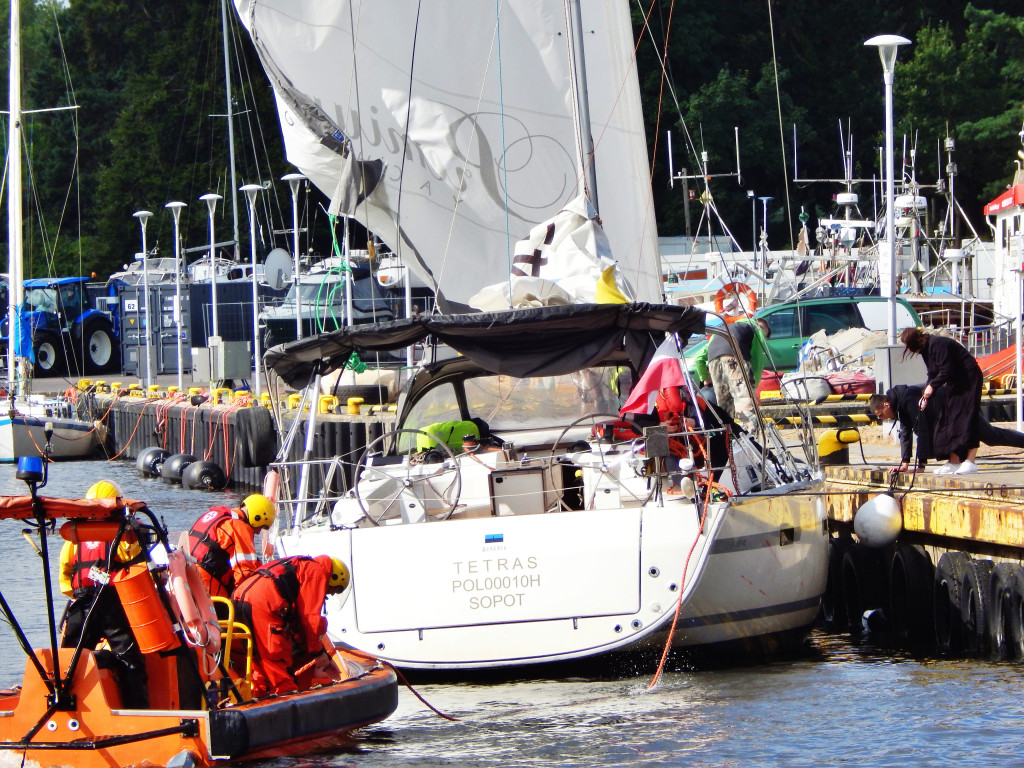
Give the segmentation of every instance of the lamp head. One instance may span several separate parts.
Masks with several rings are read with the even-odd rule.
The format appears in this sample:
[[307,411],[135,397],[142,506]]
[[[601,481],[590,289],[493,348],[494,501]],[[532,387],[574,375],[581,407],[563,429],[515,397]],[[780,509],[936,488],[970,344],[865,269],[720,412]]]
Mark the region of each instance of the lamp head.
[[170,209],[174,217],[176,222],[179,220],[182,208],[187,207],[185,203],[178,201],[173,201],[165,204],[165,208]]
[[213,193],[209,193],[198,198],[202,201],[206,202],[211,217],[214,215],[218,201],[223,200],[222,196]]
[[250,206],[254,206],[257,194],[264,189],[262,186],[255,184],[246,184],[239,188],[246,196]]
[[884,73],[888,74],[893,72],[897,54],[898,46],[905,45],[912,43],[909,39],[896,35],[879,35],[868,40],[863,44],[866,46],[874,46],[878,48],[879,53],[883,68]]
[[283,181],[287,181],[291,189],[293,195],[297,194],[298,189],[300,182],[306,179],[305,175],[298,173],[290,173],[281,177]]

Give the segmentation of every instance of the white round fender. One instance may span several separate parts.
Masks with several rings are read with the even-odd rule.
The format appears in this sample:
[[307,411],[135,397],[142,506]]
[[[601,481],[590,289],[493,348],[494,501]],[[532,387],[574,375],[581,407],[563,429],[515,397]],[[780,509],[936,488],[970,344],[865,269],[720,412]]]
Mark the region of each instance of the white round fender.
[[902,514],[900,505],[893,496],[887,493],[880,493],[861,506],[856,512],[854,518],[854,530],[860,541],[872,548],[882,548],[894,542],[902,529]]

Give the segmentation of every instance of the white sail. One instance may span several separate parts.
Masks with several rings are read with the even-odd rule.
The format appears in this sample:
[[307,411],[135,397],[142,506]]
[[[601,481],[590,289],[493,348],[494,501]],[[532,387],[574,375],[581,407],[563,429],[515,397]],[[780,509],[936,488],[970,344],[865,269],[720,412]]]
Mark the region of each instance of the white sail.
[[[494,5],[472,0],[432,0],[419,6],[407,0],[235,0],[241,19],[250,31],[276,92],[288,157],[321,190],[398,252],[451,310],[466,305],[473,294],[511,272],[514,244],[580,194],[581,177],[572,107],[569,37],[562,1],[510,0]],[[588,91],[602,221],[621,275],[635,290],[637,300],[659,301],[661,282],[647,156],[627,4],[617,0],[592,0],[583,4]]]

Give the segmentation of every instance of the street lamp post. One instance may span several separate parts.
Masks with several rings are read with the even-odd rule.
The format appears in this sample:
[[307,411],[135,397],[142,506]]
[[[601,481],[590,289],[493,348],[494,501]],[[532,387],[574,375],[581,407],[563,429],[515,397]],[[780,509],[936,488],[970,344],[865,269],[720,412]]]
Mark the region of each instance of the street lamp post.
[[167,203],[164,208],[170,209],[173,215],[175,236],[175,309],[173,318],[176,328],[176,339],[178,366],[177,379],[178,392],[181,393],[183,389],[182,354],[182,336],[183,330],[181,320],[181,276],[182,272],[181,255],[180,220],[181,210],[187,207],[185,203],[178,201]]
[[253,311],[254,393],[257,402],[261,396],[261,349],[259,335],[258,307],[259,309],[258,292],[256,232],[256,197],[263,187],[255,184],[248,184],[241,187],[240,191],[244,192],[248,202],[249,214],[252,275],[251,274]]
[[752,252],[754,255],[754,259],[756,263],[757,241],[756,206],[756,192],[753,190],[747,190],[746,194],[752,205]]
[[909,44],[911,40],[895,35],[880,35],[867,40],[863,45],[877,47],[882,64],[885,93],[886,179],[886,191],[885,224],[888,258],[889,275],[882,287],[888,300],[888,345],[893,346],[897,344],[896,329],[896,284],[894,200],[893,111],[893,88],[895,63],[899,46]]
[[[760,242],[760,247],[762,255],[762,269],[767,269],[767,208],[768,202],[774,198],[770,196],[766,196],[758,198],[762,203],[763,210],[762,227]],[[755,270],[758,264],[755,258]]]
[[211,295],[212,335],[208,337],[208,349],[211,379],[210,384],[210,396],[213,397],[216,381],[216,367],[215,360],[219,359],[213,351],[213,347],[219,347],[221,343],[219,332],[217,300],[217,280],[215,254],[215,236],[214,219],[217,203],[223,197],[213,193],[209,193],[198,198],[207,204],[209,217],[209,231],[210,245],[209,256],[211,275]]
[[146,359],[146,367],[145,386],[147,390],[152,383],[151,355],[150,297],[149,292],[146,230],[147,232],[147,221],[153,214],[147,210],[139,210],[132,215],[139,220],[141,228],[143,279],[143,283],[145,299],[144,326],[146,341],[145,347]]
[[296,311],[296,329],[297,339],[301,339],[303,335],[302,322],[302,308],[300,292],[300,266],[299,243],[298,210],[298,195],[300,183],[307,177],[297,172],[284,175],[281,180],[288,182],[291,190],[293,219],[293,255],[294,259],[293,280],[295,289]]

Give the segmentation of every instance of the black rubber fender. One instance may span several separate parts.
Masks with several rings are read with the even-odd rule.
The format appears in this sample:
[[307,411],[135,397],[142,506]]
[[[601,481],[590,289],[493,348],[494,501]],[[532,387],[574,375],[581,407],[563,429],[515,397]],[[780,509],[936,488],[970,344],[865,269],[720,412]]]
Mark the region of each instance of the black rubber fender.
[[985,559],[972,559],[964,568],[961,585],[961,617],[964,633],[964,650],[971,655],[986,655],[990,646],[988,633],[989,623],[991,581],[993,561]]
[[240,444],[243,467],[265,467],[276,459],[278,448],[278,440],[272,414],[267,408],[260,406],[245,409],[238,411],[238,426],[243,427],[244,437],[244,443]]
[[[991,575],[988,611],[988,634],[991,655],[999,659],[1020,660],[1022,649],[1019,642],[1024,634],[1020,625],[1021,619],[1021,597],[1015,592],[1015,583],[1024,573],[1020,564],[1001,562],[994,565]],[[1018,623],[1016,629],[1012,626],[1014,622]]]
[[865,612],[872,609],[880,609],[887,613],[886,597],[882,564],[878,550],[871,549],[864,544],[858,542],[849,547],[843,555],[843,584],[844,602],[847,622],[851,633],[858,634],[862,631],[862,617]]
[[934,568],[929,556],[922,546],[900,543],[893,549],[889,571],[889,621],[894,642],[903,647],[918,648],[932,644],[934,620],[933,611]]
[[1014,578],[1012,584],[1010,604],[1005,618],[1006,626],[1009,631],[1007,651],[1009,658],[1016,660],[1024,660],[1024,567],[1017,565],[1014,569]]
[[845,632],[848,628],[843,587],[843,564],[845,551],[854,544],[852,537],[848,534],[830,537],[826,589],[821,601],[821,618],[826,630],[838,633]]
[[949,551],[942,554],[936,567],[933,597],[933,605],[936,648],[943,653],[960,653],[963,647],[963,630],[961,612],[961,594],[963,573],[971,558],[967,554],[957,551]]
[[187,490],[223,490],[227,484],[227,477],[225,471],[215,463],[207,461],[197,461],[188,465],[182,473],[181,480],[182,486]]
[[160,475],[165,482],[172,483],[180,483],[183,471],[191,464],[198,461],[198,457],[191,454],[173,454],[165,459],[161,466]]
[[136,461],[137,469],[143,477],[156,477],[160,476],[163,463],[170,454],[167,450],[157,446],[153,446],[142,450],[139,454]]

